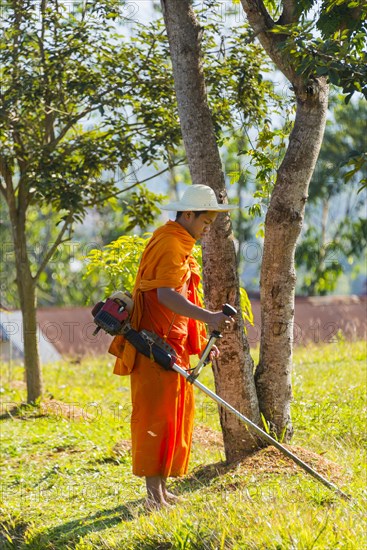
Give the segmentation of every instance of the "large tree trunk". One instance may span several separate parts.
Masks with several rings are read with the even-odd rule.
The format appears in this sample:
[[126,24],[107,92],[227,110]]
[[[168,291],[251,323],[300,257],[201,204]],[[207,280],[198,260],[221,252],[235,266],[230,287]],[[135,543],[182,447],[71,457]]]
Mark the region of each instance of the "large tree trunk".
[[310,86],[297,92],[297,109],[296,118],[285,157],[279,169],[276,183],[272,195],[265,223],[265,236],[263,260],[261,270],[261,308],[262,322],[260,360],[255,377],[258,397],[261,411],[271,426],[273,432],[289,441],[293,433],[290,414],[292,353],[293,340],[294,296],[296,279],[294,260],[296,242],[302,227],[309,183],[312,176],[321,145],[325,126],[328,98],[328,87],[324,79],[319,79]]
[[275,435],[289,442],[293,431],[290,415],[290,405],[292,396],[291,381],[294,311],[294,295],[296,279],[294,264],[296,242],[302,226],[309,182],[313,173],[321,145],[325,124],[328,99],[328,87],[324,77],[306,80],[297,70],[296,61],[281,47],[288,36],[271,32],[279,23],[283,25],[294,23],[298,20],[297,2],[293,0],[285,0],[279,5],[284,9],[277,24],[272,18],[266,8],[263,0],[241,0],[241,4],[258,39],[279,70],[288,78],[296,95],[297,107],[296,118],[285,157],[278,172],[278,176],[272,195],[265,223],[264,251],[261,272],[261,320],[262,326],[260,350],[260,361],[255,374],[256,385],[260,408]]
[[26,241],[25,224],[25,216],[20,212],[15,212],[10,205],[9,210],[12,222],[14,247],[16,263],[16,278],[22,314],[22,326],[24,349],[24,360],[26,376],[27,392],[27,403],[33,403],[42,396],[43,390],[42,374],[38,349],[36,311],[36,285],[31,273]]
[[[202,30],[197,21],[189,0],[161,0],[169,41],[182,134],[193,184],[211,185],[221,203],[226,199],[224,179],[220,157],[215,137],[210,110],[207,102],[200,47]],[[234,328],[227,333],[220,344],[221,355],[214,368],[216,391],[224,399],[256,423],[260,423],[260,417],[253,375],[253,362],[250,355],[242,319],[239,312]],[[218,311],[226,301],[239,308],[239,284],[236,266],[236,258],[230,219],[227,214],[220,214],[203,245],[204,284],[206,307]],[[232,415],[221,410],[221,423],[227,461],[233,461],[259,446],[259,441]]]

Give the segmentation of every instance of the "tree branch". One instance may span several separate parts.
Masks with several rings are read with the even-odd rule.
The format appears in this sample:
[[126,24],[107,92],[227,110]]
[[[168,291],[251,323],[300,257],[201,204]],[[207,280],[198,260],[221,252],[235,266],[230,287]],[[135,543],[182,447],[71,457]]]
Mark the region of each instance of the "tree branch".
[[7,196],[6,195],[6,189],[1,182],[0,180],[0,191],[3,196],[4,196],[4,197],[6,201]]
[[[120,195],[120,194],[130,190],[137,186],[147,182],[148,181],[153,179],[166,172],[171,168],[168,167],[163,170],[143,180],[135,182],[134,184],[130,185],[130,186],[111,194],[101,198],[96,201],[86,204],[86,207],[89,207],[94,206],[116,196]],[[183,159],[181,159],[181,160],[174,164],[174,166],[177,166],[183,163]],[[120,181],[122,180],[117,180]]]
[[5,182],[5,188],[1,184],[1,191],[3,194],[8,207],[9,215],[11,220],[13,232],[17,222],[17,209],[16,198],[13,185],[12,173],[4,157],[0,156],[0,172]]
[[43,259],[38,269],[36,275],[32,278],[36,283],[38,279],[56,250],[59,245],[62,241],[62,238],[66,231],[72,223],[73,211],[70,211],[55,241],[46,254]]
[[[281,34],[274,34],[270,32],[276,25],[266,9],[262,0],[240,0],[249,22],[264,49],[272,60],[288,79],[293,84],[300,82],[301,78],[297,76],[294,68],[289,60],[283,55],[279,49],[279,45],[284,41],[285,36]],[[287,6],[287,10],[289,10],[293,0],[284,0]]]
[[250,23],[256,34],[262,33],[267,31],[272,28],[275,24],[269,13],[265,7],[263,0],[241,0],[242,6],[248,17]]
[[[56,148],[60,141],[64,138],[67,133],[75,124],[86,116],[101,108],[102,102],[94,105],[90,105],[80,112],[71,117],[70,119],[61,130],[59,134],[51,141],[47,145],[47,150],[51,152]],[[113,91],[114,87],[109,88],[99,95],[99,99],[101,99],[110,92]],[[46,105],[46,109],[48,109],[50,113],[58,110],[48,105]],[[126,92],[134,90],[132,88]],[[71,115],[71,113],[67,113],[65,114]],[[125,84],[129,81],[127,81],[123,84]]]
[[[73,215],[73,211],[70,211],[57,238],[44,257],[38,269],[36,275],[32,278],[36,282],[54,253],[59,245],[63,242],[62,238],[68,228],[71,224]],[[168,171],[168,167],[154,175],[133,184],[132,185],[117,192],[106,196],[98,200],[85,205],[86,207],[93,206],[110,198],[114,197],[154,178]],[[179,161],[175,164],[178,165]]]
[[3,178],[5,183],[5,188],[1,183],[1,191],[6,199],[9,204],[9,202],[11,193],[15,201],[13,184],[11,171],[4,157],[0,157],[0,173]]
[[284,25],[294,23],[298,20],[298,17],[296,13],[296,7],[295,0],[283,0],[283,10],[281,15],[278,21],[277,20],[277,24]]
[[11,183],[12,183],[10,170],[4,157],[0,156],[0,173],[3,178],[5,182],[6,188],[8,188]]
[[[107,88],[104,92],[100,93],[98,97],[99,101],[97,104],[87,106],[84,110],[73,116],[60,132],[48,145],[49,150],[54,150],[58,144],[72,127],[73,125],[86,116],[101,108],[102,103],[101,99],[109,93],[114,91],[117,85],[114,85]],[[153,51],[157,39],[154,39],[149,48],[145,59],[142,65],[139,69],[139,74],[149,65],[150,57]],[[119,83],[118,88],[121,89],[130,83],[130,87],[125,92],[125,94],[134,91],[134,84],[130,82],[133,78],[129,77],[123,83]],[[58,110],[49,105],[45,105],[49,112]],[[162,35],[164,31],[162,30],[158,35]],[[67,112],[67,116],[72,114]]]

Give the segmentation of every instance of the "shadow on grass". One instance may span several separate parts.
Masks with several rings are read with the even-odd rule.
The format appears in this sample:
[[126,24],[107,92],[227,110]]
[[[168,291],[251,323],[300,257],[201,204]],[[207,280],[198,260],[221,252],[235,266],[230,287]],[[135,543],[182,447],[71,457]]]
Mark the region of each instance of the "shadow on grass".
[[[91,533],[102,531],[111,528],[123,522],[129,522],[138,518],[139,516],[149,514],[144,505],[145,498],[140,498],[115,507],[107,510],[101,510],[92,515],[88,515],[59,525],[37,534],[26,544],[35,549],[46,548],[55,549],[69,548],[78,542],[79,539]],[[177,494],[191,493],[200,490],[203,486],[207,486],[216,478],[222,474],[231,470],[235,465],[227,465],[223,462],[219,462],[214,464],[198,467],[187,477],[174,483],[174,489]],[[140,542],[138,547],[144,550],[164,550],[172,547],[171,543],[156,542],[146,541],[145,545]]]
[[34,536],[31,541],[27,542],[27,546],[34,548],[44,548],[44,547],[57,549],[66,547],[70,548],[70,544],[76,543],[80,538],[85,536],[90,533],[102,531],[115,526],[123,522],[132,521],[142,514],[147,513],[143,505],[145,499],[141,498],[113,508],[105,510],[101,510],[92,515],[88,515],[59,525],[53,528],[44,531]]
[[12,403],[3,403],[1,409],[0,420],[16,420],[14,419],[25,420],[39,418],[46,415],[42,412],[38,406],[32,405],[26,403],[22,403],[11,407],[7,407],[7,405],[12,405]]
[[17,521],[16,519],[8,521],[0,521],[0,548],[4,550],[21,548],[19,547],[24,540],[25,534],[29,526],[30,525],[26,522],[22,520]]
[[223,460],[215,463],[197,467],[187,476],[174,482],[174,490],[179,494],[183,494],[187,492],[197,491],[204,487],[209,486],[213,480],[223,475],[224,474],[233,470],[237,467],[237,463],[226,464]]

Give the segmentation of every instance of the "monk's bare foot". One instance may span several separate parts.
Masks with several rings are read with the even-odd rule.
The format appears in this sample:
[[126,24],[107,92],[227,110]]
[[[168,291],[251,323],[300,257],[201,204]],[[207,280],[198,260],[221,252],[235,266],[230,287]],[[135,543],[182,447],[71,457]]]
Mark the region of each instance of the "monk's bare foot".
[[160,509],[164,507],[169,507],[169,504],[165,497],[165,493],[163,485],[163,478],[159,476],[154,476],[150,477],[147,477],[146,480],[147,493],[146,508],[151,511],[155,511]]
[[165,491],[164,494],[164,498],[168,503],[172,504],[177,503],[181,501],[181,498],[168,491]]
[[168,490],[166,486],[167,480],[166,478],[162,478],[162,482],[161,483],[163,496],[165,500],[171,504],[179,503],[182,499],[169,491]]
[[152,512],[158,511],[164,508],[165,508],[169,507],[169,503],[164,500],[160,501],[157,501],[149,497],[146,499],[144,504],[147,511]]

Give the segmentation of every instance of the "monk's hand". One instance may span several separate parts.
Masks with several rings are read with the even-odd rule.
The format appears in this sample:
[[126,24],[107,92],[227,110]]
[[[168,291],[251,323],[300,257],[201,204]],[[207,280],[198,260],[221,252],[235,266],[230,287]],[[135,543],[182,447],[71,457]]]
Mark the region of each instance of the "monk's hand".
[[210,332],[215,331],[221,332],[227,328],[234,322],[233,318],[226,315],[221,311],[219,312],[210,312],[210,317],[208,320],[208,325]]
[[220,353],[220,352],[217,346],[215,345],[213,345],[211,350],[209,354],[209,358],[211,362],[212,361],[219,357]]

